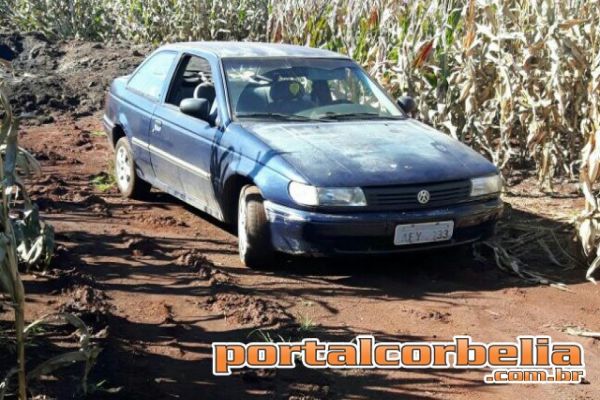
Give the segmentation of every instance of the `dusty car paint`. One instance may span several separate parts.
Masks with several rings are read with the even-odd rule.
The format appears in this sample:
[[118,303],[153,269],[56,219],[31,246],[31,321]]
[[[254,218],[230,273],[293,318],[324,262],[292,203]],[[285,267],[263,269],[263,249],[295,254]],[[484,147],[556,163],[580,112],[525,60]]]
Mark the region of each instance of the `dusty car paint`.
[[297,168],[311,184],[324,187],[347,186],[371,186],[405,184],[456,180],[496,173],[496,168],[479,155],[463,144],[439,132],[424,128],[425,125],[413,120],[408,119],[399,121],[338,122],[271,124],[249,124],[243,125],[281,154],[284,159]]
[[[138,168],[138,175],[156,187],[181,199],[220,220],[231,222],[231,214],[226,207],[237,201],[237,194],[229,191],[234,182],[243,179],[256,185],[267,202],[274,247],[279,251],[317,255],[345,252],[335,246],[335,234],[341,238],[362,241],[367,246],[355,248],[359,252],[382,252],[407,250],[398,248],[378,249],[363,238],[389,239],[393,226],[404,221],[428,221],[444,218],[454,219],[456,228],[476,227],[462,239],[440,244],[451,245],[476,240],[488,235],[493,221],[500,216],[502,205],[498,198],[488,198],[441,209],[419,209],[386,213],[355,210],[322,210],[298,205],[289,197],[288,188],[291,181],[314,185],[335,187],[400,185],[459,180],[496,173],[496,168],[484,158],[466,146],[412,119],[392,121],[360,121],[305,123],[288,123],[232,121],[221,58],[226,57],[293,57],[348,58],[332,52],[298,46],[217,42],[169,44],[157,50],[176,52],[177,56],[168,75],[173,75],[179,58],[187,54],[202,56],[209,61],[213,73],[218,109],[218,123],[214,125],[182,114],[175,106],[165,104],[169,78],[158,101],[153,101],[127,89],[128,77],[116,79],[111,86],[104,117],[105,128],[112,144],[120,131],[130,140]],[[343,221],[342,226],[323,233],[323,226],[334,227],[332,221]]]

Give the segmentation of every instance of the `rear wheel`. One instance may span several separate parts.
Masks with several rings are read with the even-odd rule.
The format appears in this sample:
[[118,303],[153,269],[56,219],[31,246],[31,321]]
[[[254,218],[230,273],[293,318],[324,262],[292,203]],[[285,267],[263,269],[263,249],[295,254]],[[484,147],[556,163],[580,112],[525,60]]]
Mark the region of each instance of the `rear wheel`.
[[130,198],[142,198],[150,192],[151,185],[141,179],[137,176],[133,154],[129,142],[126,137],[122,137],[117,142],[115,148],[114,173],[118,188],[123,197]]
[[269,267],[273,262],[275,253],[271,243],[271,239],[269,223],[266,217],[264,206],[264,200],[257,187],[253,185],[246,185],[241,191],[238,206],[238,234],[239,252],[241,260],[245,265],[251,268]]

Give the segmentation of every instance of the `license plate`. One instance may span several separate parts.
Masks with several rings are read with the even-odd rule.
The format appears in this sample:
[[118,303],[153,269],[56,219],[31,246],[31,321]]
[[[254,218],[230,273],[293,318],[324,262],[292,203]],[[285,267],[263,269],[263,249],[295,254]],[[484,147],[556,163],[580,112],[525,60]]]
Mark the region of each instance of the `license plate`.
[[454,221],[440,221],[438,222],[422,223],[397,225],[395,230],[394,243],[396,245],[405,245],[444,241],[451,239],[453,233]]

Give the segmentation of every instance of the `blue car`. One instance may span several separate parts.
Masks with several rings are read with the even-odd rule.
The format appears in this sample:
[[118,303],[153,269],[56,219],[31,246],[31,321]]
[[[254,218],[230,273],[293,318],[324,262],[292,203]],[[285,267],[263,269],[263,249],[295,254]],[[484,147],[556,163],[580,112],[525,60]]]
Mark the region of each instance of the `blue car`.
[[149,56],[131,75],[115,79],[107,95],[104,126],[115,153],[115,174],[120,192],[126,197],[142,197],[154,186],[227,223],[237,225],[240,258],[249,267],[267,266],[278,252],[316,256],[347,254],[382,254],[459,245],[490,237],[502,212],[501,183],[497,168],[477,152],[446,135],[409,117],[416,104],[407,96],[394,101],[356,62],[344,55],[319,49],[279,44],[220,42],[196,42],[165,45]]

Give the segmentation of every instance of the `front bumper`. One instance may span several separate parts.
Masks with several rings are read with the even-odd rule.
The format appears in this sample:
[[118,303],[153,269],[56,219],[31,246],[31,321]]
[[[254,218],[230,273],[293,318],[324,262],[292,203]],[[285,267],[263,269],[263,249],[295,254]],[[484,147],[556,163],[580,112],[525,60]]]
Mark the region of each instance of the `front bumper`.
[[[271,230],[271,238],[274,248],[278,251],[290,254],[300,254],[319,256],[350,254],[391,253],[448,247],[481,240],[493,235],[496,222],[502,214],[503,204],[499,198],[484,201],[467,203],[438,209],[419,210],[400,212],[359,212],[331,214],[299,210],[266,201],[265,209]],[[393,243],[395,227],[400,224],[441,221],[454,220],[454,231],[452,239],[447,241],[403,246],[395,246]]]

